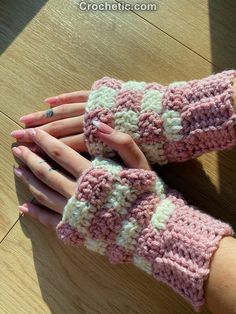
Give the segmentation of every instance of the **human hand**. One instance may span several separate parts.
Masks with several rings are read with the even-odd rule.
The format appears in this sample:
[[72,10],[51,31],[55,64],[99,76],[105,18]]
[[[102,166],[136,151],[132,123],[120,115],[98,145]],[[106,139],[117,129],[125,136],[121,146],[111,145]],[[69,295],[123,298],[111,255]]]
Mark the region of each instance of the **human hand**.
[[[75,192],[78,178],[82,175],[82,173],[91,167],[91,162],[60,141],[39,128],[26,130],[28,138],[38,145],[43,152],[61,167],[61,171],[51,167],[50,163],[43,159],[24,145],[12,148],[13,153],[24,165],[14,169],[15,174],[27,185],[33,196],[40,205],[37,205],[27,202],[19,207],[20,211],[28,215],[33,217],[38,221],[47,226],[54,229],[61,219],[63,210],[68,200]],[[130,168],[150,169],[149,165],[144,155],[129,135],[116,131],[104,124],[100,123],[97,133],[101,140],[103,141],[118,153],[126,166]]]
[[[86,152],[87,148],[85,144],[83,132],[83,126],[85,107],[89,95],[89,91],[85,90],[63,94],[45,99],[45,103],[49,104],[51,108],[41,111],[31,113],[20,118],[20,122],[24,123],[26,128],[37,127],[34,129],[40,129],[57,138],[70,147],[79,152]],[[12,132],[11,135],[16,138],[17,141],[25,144],[26,142],[33,151],[38,152],[38,146],[34,145],[29,145],[33,143],[32,139],[27,131],[20,129]]]
[[[166,283],[193,305],[197,309],[205,303],[204,292],[204,283],[209,272],[210,261],[213,253],[217,248],[222,237],[232,235],[233,231],[230,226],[203,213],[187,204],[176,191],[166,188],[161,179],[150,169],[146,159],[132,139],[126,134],[115,131],[105,124],[96,122],[98,137],[118,153],[127,167],[136,169],[126,169],[110,160],[96,158],[93,162],[93,168],[89,161],[61,142],[40,129],[31,129],[27,131],[33,142],[37,144],[43,151],[69,173],[68,175],[51,168],[47,162],[24,146],[13,148],[14,155],[20,158],[24,165],[15,170],[16,175],[26,183],[40,205],[26,203],[19,207],[22,212],[33,217],[38,221],[56,230],[57,236],[66,244],[78,246],[84,245],[89,249],[108,256],[111,263],[131,262],[157,279]],[[79,183],[75,182],[80,177]]]

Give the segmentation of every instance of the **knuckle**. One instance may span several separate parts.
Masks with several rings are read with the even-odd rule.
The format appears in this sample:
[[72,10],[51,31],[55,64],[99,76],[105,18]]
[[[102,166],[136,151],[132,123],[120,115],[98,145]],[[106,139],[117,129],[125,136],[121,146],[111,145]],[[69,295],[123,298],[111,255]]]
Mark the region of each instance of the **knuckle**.
[[53,145],[50,152],[50,155],[52,159],[57,159],[62,155],[63,151],[61,147],[54,145]]
[[[58,108],[58,113],[62,115],[67,114],[69,111],[68,107],[69,106],[61,105],[62,106]],[[56,109],[55,110],[56,112]]]
[[134,142],[132,138],[129,134],[124,134],[121,141],[121,145],[126,147],[129,148],[133,146]]
[[60,124],[56,121],[54,123],[53,121],[50,125],[49,129],[49,133],[52,135],[57,135],[60,128]]
[[46,178],[46,170],[44,168],[40,167],[38,167],[38,168],[34,170],[34,174],[37,175],[35,176],[43,180],[47,179]]

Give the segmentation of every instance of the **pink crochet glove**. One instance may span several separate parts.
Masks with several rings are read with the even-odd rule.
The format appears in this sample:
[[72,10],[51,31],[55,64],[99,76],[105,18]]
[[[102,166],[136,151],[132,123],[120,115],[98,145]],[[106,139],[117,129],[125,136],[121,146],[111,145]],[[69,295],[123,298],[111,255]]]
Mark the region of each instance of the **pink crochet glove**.
[[236,117],[233,106],[233,82],[236,75],[236,71],[230,70],[203,79],[186,82],[175,82],[166,87],[155,83],[149,83],[132,81],[124,82],[106,76],[93,84],[86,108],[84,131],[89,152],[92,156],[104,155],[111,158],[115,153],[100,141],[96,135],[96,127],[91,123],[93,119],[101,121],[120,131],[130,134],[145,154],[148,160],[152,163],[164,164],[168,162],[178,162],[197,157],[207,152],[232,148],[236,143],[236,136],[235,131]]
[[92,163],[92,168],[85,172],[79,180],[76,193],[68,202],[64,209],[62,219],[56,229],[58,237],[66,244],[78,246],[84,245],[89,249],[108,256],[110,263],[132,263],[157,279],[166,283],[193,305],[197,311],[204,302],[204,282],[208,277],[210,259],[218,247],[220,239],[224,236],[233,235],[233,230],[229,225],[213,218],[188,205],[176,191],[168,190],[158,176],[152,171],[137,169],[126,169],[110,160],[97,158]]

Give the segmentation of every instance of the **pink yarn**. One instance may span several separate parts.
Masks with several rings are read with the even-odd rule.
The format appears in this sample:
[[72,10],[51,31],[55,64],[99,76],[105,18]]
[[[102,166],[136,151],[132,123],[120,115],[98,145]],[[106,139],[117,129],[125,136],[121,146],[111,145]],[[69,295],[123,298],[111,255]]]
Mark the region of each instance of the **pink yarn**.
[[[105,77],[95,82],[92,87],[87,106],[85,117],[84,133],[87,140],[86,142],[90,153],[95,156],[102,155],[112,156],[110,151],[103,148],[104,144],[97,139],[95,127],[90,123],[93,119],[101,121],[118,130],[120,130],[131,135],[135,140],[151,162],[156,162],[160,164],[170,162],[181,162],[196,157],[213,150],[222,150],[229,149],[236,145],[236,116],[233,105],[233,83],[236,76],[236,71],[229,70],[208,77],[200,80],[194,80],[175,85],[163,86],[157,83],[148,83],[136,88],[133,83],[139,84],[139,82],[127,82],[131,85],[125,85],[125,82],[113,78]],[[145,98],[150,91],[159,92],[160,102],[160,110],[156,110],[152,107],[143,111],[146,105]],[[129,110],[129,116],[132,112],[137,114],[137,120],[130,130],[130,122],[127,122],[125,114]],[[106,100],[107,95],[112,92],[116,92],[110,108],[105,108]],[[176,131],[176,122],[175,118],[168,118],[163,114],[171,112],[178,115],[180,122],[178,122],[179,131]],[[103,87],[107,88],[103,101]],[[155,98],[150,97],[150,102],[155,102]],[[100,144],[93,148],[95,142]],[[137,125],[137,131],[133,130]],[[157,158],[160,154],[163,158]],[[153,144],[153,149],[149,146]],[[118,118],[120,122],[116,123]]]
[[[75,194],[75,200],[71,199],[64,211],[62,220],[56,228],[57,236],[66,244],[77,246],[86,245],[87,241],[95,241],[93,244],[102,246],[102,254],[106,255],[111,263],[130,263],[134,261],[134,257],[142,258],[150,267],[150,273],[153,277],[170,285],[174,290],[180,294],[197,309],[204,304],[204,283],[208,276],[210,259],[217,248],[222,237],[234,234],[232,228],[227,224],[211,217],[188,205],[177,191],[167,188],[153,171],[121,168],[118,172],[108,172],[103,163],[97,164],[95,159],[92,168],[86,171],[79,180],[77,190]],[[167,210],[163,215],[161,207],[164,203]],[[113,170],[114,162],[105,160]],[[153,219],[157,213],[160,218]],[[82,207],[84,201],[87,207]]]

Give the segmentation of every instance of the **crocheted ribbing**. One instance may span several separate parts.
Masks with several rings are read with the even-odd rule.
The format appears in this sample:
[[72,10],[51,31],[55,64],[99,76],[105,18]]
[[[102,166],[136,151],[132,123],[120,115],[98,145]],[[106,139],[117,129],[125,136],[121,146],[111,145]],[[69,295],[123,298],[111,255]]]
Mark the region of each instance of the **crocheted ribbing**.
[[111,158],[115,153],[100,141],[96,134],[96,127],[91,123],[93,119],[101,121],[116,129],[129,134],[136,141],[151,163],[164,164],[168,162],[179,162],[198,157],[204,153],[216,150],[228,149],[236,145],[236,136],[235,131],[236,117],[233,106],[233,82],[236,75],[236,71],[230,70],[201,79],[187,82],[175,82],[167,86],[163,86],[159,84],[131,81],[125,82],[107,77],[102,78],[93,84],[86,107],[84,131],[89,152],[92,156],[104,155]]
[[204,282],[208,277],[210,259],[217,248],[221,237],[234,234],[232,228],[227,224],[213,218],[188,205],[176,191],[167,189],[161,179],[152,171],[137,169],[127,169],[107,159],[97,158],[92,162],[92,167],[82,175],[78,182],[77,192],[68,202],[64,209],[62,219],[56,228],[57,236],[66,244],[78,246],[84,246],[91,250],[107,256],[111,263],[132,263],[158,280],[165,282],[194,306],[196,310],[204,303]]

